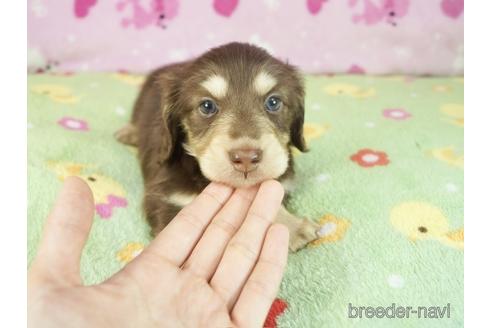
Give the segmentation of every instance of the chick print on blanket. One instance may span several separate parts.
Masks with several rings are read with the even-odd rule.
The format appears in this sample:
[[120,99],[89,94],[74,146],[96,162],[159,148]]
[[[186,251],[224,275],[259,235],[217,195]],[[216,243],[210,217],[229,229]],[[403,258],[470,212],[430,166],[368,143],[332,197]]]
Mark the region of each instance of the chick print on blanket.
[[447,116],[444,119],[442,119],[451,124],[453,124],[457,126],[464,127],[464,106],[461,104],[445,104],[440,107],[440,111]]
[[[320,224],[319,238],[303,249],[290,255],[279,291],[263,326],[271,328],[314,327],[463,327],[464,191],[463,165],[464,161],[463,128],[463,77],[424,77],[412,76],[328,75],[305,75],[306,98],[305,103],[304,136],[309,152],[295,151],[295,188],[290,187],[287,205],[291,212]],[[141,200],[145,192],[136,148],[119,144],[112,134],[131,120],[132,108],[144,77],[122,71],[118,73],[76,73],[66,76],[49,72],[28,76],[28,202],[27,229],[28,264],[35,258],[46,217],[60,187],[60,180],[74,174],[87,182],[94,193],[95,217],[80,265],[82,282],[87,285],[94,285],[106,280],[136,259],[151,241],[150,230],[143,214]],[[395,302],[410,305],[428,305],[451,304],[451,317],[436,321],[430,318],[380,319],[349,318],[346,313],[349,301],[355,306],[380,304],[386,307]],[[63,86],[79,99],[76,103],[59,103],[46,94],[33,92],[33,88],[40,85]],[[64,89],[53,89],[62,96],[54,99],[63,100]]]
[[119,72],[119,73],[112,74],[111,76],[120,81],[126,84],[132,85],[133,86],[141,86],[144,82],[145,78],[141,75],[136,75],[123,72]]
[[[61,181],[70,176],[77,176],[83,179],[89,186],[94,196],[95,208],[97,214],[103,219],[107,219],[111,218],[116,208],[122,208],[127,207],[128,203],[126,197],[126,193],[122,186],[116,181],[109,177],[93,171],[93,166],[69,162],[57,162],[49,161],[48,165],[57,175]],[[86,173],[84,169],[89,172],[91,173]]]
[[375,88],[365,88],[358,86],[354,84],[342,83],[333,83],[335,84],[330,84],[325,87],[324,90],[328,95],[333,96],[347,96],[353,98],[359,99],[363,99],[371,97],[375,95]]
[[451,166],[462,168],[464,167],[464,155],[460,155],[455,151],[455,147],[451,146],[446,147],[438,148],[437,148],[430,151],[430,155],[439,160]]
[[440,209],[426,202],[404,202],[394,207],[391,211],[390,220],[394,228],[400,232],[412,241],[431,239],[436,240],[448,246],[460,249],[464,248],[464,229],[450,230],[448,220],[444,215]]
[[53,101],[58,103],[67,104],[74,104],[79,101],[79,97],[75,96],[70,88],[62,85],[52,84],[39,84],[31,87],[31,91],[37,94],[46,96]]

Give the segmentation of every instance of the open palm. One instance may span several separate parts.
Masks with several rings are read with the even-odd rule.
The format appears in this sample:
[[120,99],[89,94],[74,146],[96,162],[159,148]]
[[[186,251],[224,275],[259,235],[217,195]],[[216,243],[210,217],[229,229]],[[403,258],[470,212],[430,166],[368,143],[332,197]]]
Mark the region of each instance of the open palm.
[[33,327],[201,327],[261,327],[277,292],[286,262],[288,242],[288,231],[284,226],[272,223],[280,206],[284,194],[279,182],[268,181],[257,187],[235,190],[223,185],[212,183],[188,206],[184,208],[143,252],[119,272],[101,284],[90,286],[82,286],[79,270],[80,256],[91,227],[93,212],[93,202],[90,190],[84,182],[77,178],[68,178],[52,212],[48,218],[36,259],[32,263],[28,278],[28,324]]

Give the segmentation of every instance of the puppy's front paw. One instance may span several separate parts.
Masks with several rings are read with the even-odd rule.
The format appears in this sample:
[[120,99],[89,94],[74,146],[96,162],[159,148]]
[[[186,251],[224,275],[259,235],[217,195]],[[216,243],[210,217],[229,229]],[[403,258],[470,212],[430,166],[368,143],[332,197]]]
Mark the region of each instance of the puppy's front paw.
[[321,228],[317,223],[310,221],[306,219],[300,219],[299,223],[292,232],[292,228],[290,232],[289,248],[293,253],[304,247],[310,242],[318,238],[317,231]]

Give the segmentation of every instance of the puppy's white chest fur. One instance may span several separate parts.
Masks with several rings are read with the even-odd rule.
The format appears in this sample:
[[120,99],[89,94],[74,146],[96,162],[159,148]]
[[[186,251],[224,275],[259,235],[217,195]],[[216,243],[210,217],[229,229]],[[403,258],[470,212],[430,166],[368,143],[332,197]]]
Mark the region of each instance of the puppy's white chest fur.
[[193,201],[197,196],[197,194],[189,194],[177,192],[168,196],[166,199],[167,202],[179,207],[183,207],[187,205]]

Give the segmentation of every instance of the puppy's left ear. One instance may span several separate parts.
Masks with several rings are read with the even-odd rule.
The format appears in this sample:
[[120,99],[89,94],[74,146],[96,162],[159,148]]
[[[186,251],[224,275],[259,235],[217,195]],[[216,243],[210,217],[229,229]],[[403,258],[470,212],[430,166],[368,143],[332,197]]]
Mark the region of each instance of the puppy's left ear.
[[291,143],[302,152],[307,152],[307,148],[303,133],[304,115],[304,110],[302,107],[302,114],[295,118],[291,126],[290,135],[291,139]]
[[298,92],[295,103],[295,107],[293,111],[294,113],[293,119],[290,130],[290,136],[291,144],[297,148],[302,152],[306,152],[308,151],[304,137],[303,129],[304,121],[304,92],[302,88]]

